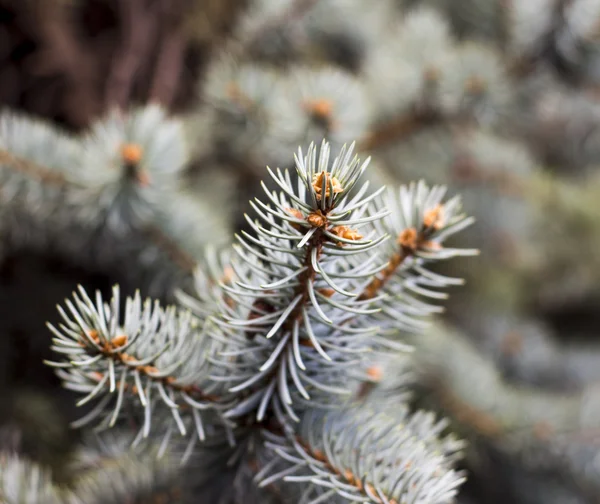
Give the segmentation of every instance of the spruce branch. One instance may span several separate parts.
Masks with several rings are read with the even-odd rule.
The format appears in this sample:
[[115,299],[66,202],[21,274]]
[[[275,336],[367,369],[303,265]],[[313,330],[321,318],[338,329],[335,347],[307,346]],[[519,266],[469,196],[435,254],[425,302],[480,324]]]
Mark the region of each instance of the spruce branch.
[[70,176],[84,186],[85,190],[74,196],[77,200],[84,199],[88,204],[81,209],[85,220],[104,222],[114,232],[124,232],[132,228],[141,227],[151,222],[162,199],[167,197],[178,189],[178,179],[188,161],[188,153],[180,123],[167,117],[165,109],[153,104],[127,113],[114,110],[101,120],[95,123],[82,140],[83,154],[79,166],[73,168]]
[[[111,428],[127,418],[138,428],[135,444],[157,432],[164,447],[176,432],[189,440],[183,457],[188,459],[198,441],[237,444],[232,459],[264,453],[277,438],[276,457],[259,471],[257,480],[291,460],[293,466],[278,470],[264,481],[311,481],[299,499],[305,503],[341,498],[377,503],[448,502],[461,480],[451,469],[450,443],[437,439],[442,427],[419,414],[409,421],[406,411],[395,416],[377,415],[370,423],[366,407],[374,394],[360,393],[365,379],[377,382],[381,377],[375,362],[384,351],[407,349],[397,339],[398,328],[417,329],[422,323],[412,320],[439,310],[416,297],[444,298],[441,289],[461,282],[426,270],[425,263],[475,252],[441,247],[442,241],[472,223],[461,212],[458,197],[442,203],[446,188],[418,183],[384,195],[384,188],[369,193],[369,183],[358,184],[370,161],[361,162],[351,146],[345,146],[330,160],[331,146],[324,140],[319,150],[312,143],[305,154],[300,147],[295,158],[295,177],[287,170],[266,168],[277,191],[262,183],[267,202],[256,199],[251,203],[257,217],[246,216],[251,232],[242,231],[230,253],[208,252],[196,273],[196,294],[179,293],[180,302],[192,312],[141,300],[139,293],[127,300],[121,318],[118,287],[107,304],[98,293],[94,302],[82,288],[59,311],[64,321],[57,327],[48,325],[54,336],[52,349],[64,358],[47,364],[54,366],[66,387],[84,395],[77,404],[95,403],[75,427],[95,423],[100,430]],[[143,150],[127,143],[120,155],[131,163],[138,164]],[[266,446],[253,446],[252,440],[261,432],[268,438]],[[341,447],[362,454],[356,463]],[[323,432],[322,440],[316,440],[312,433]]]
[[[448,462],[463,448],[462,444],[451,439],[439,438],[447,423],[435,421],[433,415],[419,412],[410,417],[405,409],[392,417],[366,408],[324,412],[320,410],[310,410],[304,416],[297,434],[279,435],[267,432],[265,436],[265,447],[270,456],[261,461],[264,465],[254,479],[263,487],[283,479],[286,489],[297,496],[297,502],[314,504],[322,502],[345,502],[352,501],[379,504],[417,503],[438,504],[452,502],[458,487],[464,480],[463,475],[448,467]],[[302,487],[295,490],[292,485],[301,483]]]
[[[80,286],[78,294],[74,294],[73,301],[66,300],[67,311],[59,307],[63,322],[58,327],[47,325],[54,335],[52,350],[65,357],[59,361],[46,363],[55,367],[65,387],[85,395],[76,403],[80,406],[93,401],[96,406],[73,425],[80,427],[94,422],[104,428],[114,427],[128,407],[133,407],[143,418],[139,439],[148,437],[154,419],[165,437],[170,437],[174,431],[186,436],[193,430],[192,440],[203,440],[214,434],[218,426],[229,427],[222,419],[221,410],[227,406],[227,395],[218,382],[208,378],[219,374],[208,362],[217,345],[216,341],[207,337],[188,312],[178,312],[174,307],[162,309],[157,302],[142,301],[139,293],[126,300],[123,320],[119,317],[120,303],[119,289],[115,286],[110,303],[104,303],[98,292],[94,303]],[[159,416],[160,411],[170,413],[170,421]]]
[[21,158],[6,150],[0,150],[0,163],[3,168],[10,168],[24,173],[32,177],[41,180],[45,183],[59,185],[65,184],[65,179],[63,175],[58,173],[54,173],[46,169],[44,166],[38,165],[23,158]]
[[447,189],[443,186],[429,187],[422,181],[417,184],[413,183],[408,186],[401,186],[399,191],[389,190],[380,204],[391,212],[382,221],[376,224],[380,232],[385,232],[396,238],[382,246],[388,254],[389,261],[383,270],[376,273],[359,296],[360,300],[371,300],[383,291],[386,295],[383,301],[385,316],[390,318],[403,329],[416,330],[424,325],[421,318],[440,311],[439,307],[417,298],[444,299],[448,296],[439,290],[455,285],[462,285],[462,279],[448,277],[430,271],[427,265],[434,262],[460,256],[469,256],[478,254],[477,250],[442,247],[444,241],[472,224],[474,219],[465,215],[461,209],[460,197],[456,196],[443,203],[443,199]]
[[440,118],[433,116],[435,115],[426,114],[415,111],[399,117],[377,127],[371,131],[361,140],[360,145],[361,150],[371,151],[382,147],[393,142],[399,142],[431,124]]
[[65,498],[69,495],[67,491],[62,491],[53,485],[51,474],[49,470],[35,463],[14,455],[0,454],[0,501],[12,504],[59,504],[65,502]]
[[[67,177],[64,171],[65,167],[70,165],[78,154],[78,144],[74,138],[44,123],[11,112],[3,109],[0,115],[0,162],[1,170],[0,175],[5,181],[11,177],[10,170],[18,171],[24,177],[47,184],[55,186],[61,186],[67,183]],[[22,178],[14,182],[26,183],[26,179]]]
[[73,481],[69,484],[74,498],[66,504],[106,504],[116,502],[126,502],[134,504],[141,504],[145,502],[169,502],[178,503],[187,502],[186,487],[177,453],[172,444],[160,443],[151,439],[132,448],[131,443],[131,435],[124,432],[117,432],[114,436],[111,431],[110,435],[97,436],[85,435],[83,444],[72,464]]
[[[232,346],[218,363],[231,371],[229,390],[241,399],[225,416],[238,419],[255,410],[257,422],[263,422],[272,412],[283,425],[288,418],[298,421],[304,404],[325,404],[337,395],[350,397],[354,372],[364,364],[361,354],[384,348],[407,349],[403,345],[384,336],[395,333],[397,325],[414,330],[423,324],[413,318],[436,312],[440,309],[417,299],[415,295],[442,298],[446,295],[433,290],[461,283],[458,279],[447,278],[428,271],[424,266],[425,262],[476,253],[468,250],[442,248],[441,243],[449,236],[463,229],[473,221],[460,213],[459,198],[440,204],[446,190],[441,187],[428,188],[424,183],[403,188],[381,200],[383,188],[368,195],[368,183],[359,187],[358,178],[367,167],[368,161],[361,164],[352,149],[344,147],[330,164],[330,145],[324,141],[319,152],[312,144],[305,157],[300,149],[296,159],[296,185],[288,171],[267,169],[280,192],[272,191],[263,184],[269,205],[258,199],[251,203],[259,219],[246,218],[253,232],[242,232],[234,249],[235,255],[220,263],[214,256],[208,276],[202,269],[197,277],[197,299],[185,294],[180,299],[201,318],[212,317],[219,330],[211,335],[219,341],[228,341]],[[385,238],[391,234],[400,240],[398,245],[389,245]],[[385,251],[390,259],[382,263],[375,249]],[[389,288],[382,288],[392,278]]]
[[[346,323],[349,316],[373,313],[378,309],[367,309],[356,302],[357,278],[366,271],[374,269],[372,261],[361,264],[352,261],[354,257],[376,247],[386,239],[385,235],[378,237],[369,230],[364,238],[356,228],[368,225],[386,214],[385,210],[365,216],[370,203],[378,194],[364,197],[369,184],[363,185],[354,196],[350,196],[368,162],[361,164],[351,148],[343,148],[330,165],[330,146],[324,141],[319,153],[312,144],[305,157],[300,149],[296,159],[297,190],[288,171],[267,169],[282,192],[272,192],[263,184],[270,204],[257,200],[251,203],[261,220],[246,218],[255,234],[245,233],[238,237],[237,253],[244,259],[250,254],[256,261],[247,264],[231,263],[237,274],[232,286],[223,286],[238,307],[237,312],[224,315],[221,324],[229,330],[239,328],[238,339],[256,346],[252,358],[257,359],[258,369],[231,389],[235,392],[250,390],[258,406],[257,419],[262,420],[274,396],[291,418],[298,418],[291,406],[295,394],[306,400],[310,398],[309,389],[329,393],[342,388],[322,383],[314,378],[327,369],[330,375],[337,374],[342,378],[343,372],[334,373],[331,367],[337,366],[341,369],[349,364],[357,350],[346,339],[360,341],[374,329]],[[251,344],[243,335],[252,333]]]
[[293,22],[301,19],[317,4],[319,0],[286,0],[284,8],[279,8],[275,13],[271,13],[265,18],[263,17],[258,25],[253,27],[238,41],[229,50],[234,54],[239,54],[252,51],[259,42],[266,34],[270,34],[289,27]]
[[[180,280],[190,278],[209,236],[215,245],[229,241],[230,215],[212,211],[210,204],[186,186],[185,171],[188,161],[188,150],[180,122],[167,117],[164,108],[154,105],[124,112],[114,110],[81,136],[68,135],[48,124],[6,111],[0,114],[0,195],[3,242],[10,249],[47,250],[51,245],[53,252],[92,269],[114,268],[130,261],[154,270],[153,285],[149,286],[141,271],[129,269],[123,272],[141,287],[157,295],[169,294]],[[197,219],[199,214],[212,215],[214,219]]]

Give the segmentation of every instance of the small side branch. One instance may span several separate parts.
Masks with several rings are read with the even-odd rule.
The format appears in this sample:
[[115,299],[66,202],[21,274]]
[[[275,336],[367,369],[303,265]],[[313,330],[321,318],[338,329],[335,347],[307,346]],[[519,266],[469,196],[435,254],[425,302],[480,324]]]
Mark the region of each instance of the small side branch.
[[400,141],[415,133],[439,119],[434,114],[421,114],[414,112],[400,117],[382,125],[367,135],[359,144],[359,149],[369,151],[377,149],[394,142]]
[[33,178],[40,180],[41,182],[56,185],[65,185],[67,182],[64,176],[60,173],[54,172],[43,166],[32,162],[23,158],[14,155],[6,150],[0,149],[0,165],[11,168]]
[[[296,441],[308,455],[324,465],[327,470],[339,477],[344,479],[348,484],[356,488],[356,490],[369,499],[378,494],[373,484],[365,481],[359,476],[355,475],[349,468],[341,469],[337,468],[327,457],[326,452],[319,450],[315,450],[307,443],[297,436]],[[395,499],[386,498],[386,502],[390,504],[399,504]]]
[[167,254],[175,264],[176,264],[183,270],[189,273],[193,273],[196,267],[197,263],[190,255],[180,248],[178,244],[164,233],[161,229],[155,226],[150,226],[145,229],[145,232],[152,242]]

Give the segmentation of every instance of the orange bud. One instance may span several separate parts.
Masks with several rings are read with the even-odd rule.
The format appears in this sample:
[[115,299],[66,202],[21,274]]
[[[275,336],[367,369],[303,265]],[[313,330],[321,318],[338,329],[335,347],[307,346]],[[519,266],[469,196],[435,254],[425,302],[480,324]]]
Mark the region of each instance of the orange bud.
[[128,339],[127,335],[118,335],[111,340],[111,343],[113,347],[121,347],[125,345],[127,343]]
[[330,231],[335,235],[348,240],[353,240],[353,241],[362,239],[364,237],[359,232],[346,226],[336,226]]
[[367,374],[370,379],[375,382],[380,382],[383,376],[383,371],[380,366],[372,366],[367,369]]
[[307,100],[304,106],[311,114],[320,119],[330,119],[332,115],[333,111],[333,103],[329,100],[321,98],[322,99]]
[[141,160],[143,155],[143,151],[141,147],[137,144],[129,144],[124,144],[121,148],[121,155],[125,163],[130,164],[138,164]]
[[333,295],[335,291],[333,289],[329,288],[324,288],[317,291],[328,298],[329,298]]
[[[286,211],[295,218],[302,220],[304,220],[304,216],[300,210],[292,208],[286,208]],[[291,226],[295,229],[299,231],[301,231],[302,230],[302,226],[297,223],[291,223]]]
[[305,218],[304,217],[301,211],[297,209],[293,208],[286,208],[286,210],[289,214],[298,219],[302,220]]
[[423,223],[426,228],[432,228],[438,231],[444,224],[444,210],[443,206],[438,204],[432,209],[426,212],[424,216]]
[[417,231],[413,228],[408,228],[403,231],[400,234],[397,241],[402,247],[410,250],[415,251],[417,247]]
[[344,191],[339,182],[335,177],[331,177],[330,173],[323,171],[319,173],[313,176],[312,184],[313,188],[318,196],[321,196],[323,181],[323,177],[326,177],[326,192],[325,197],[330,197],[330,187],[329,185],[330,179],[333,186],[334,195]]

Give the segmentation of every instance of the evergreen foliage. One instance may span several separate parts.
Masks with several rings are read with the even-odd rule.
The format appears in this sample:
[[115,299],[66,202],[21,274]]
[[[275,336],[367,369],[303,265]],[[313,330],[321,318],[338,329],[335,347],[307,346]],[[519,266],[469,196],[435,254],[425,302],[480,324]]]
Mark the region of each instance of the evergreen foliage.
[[[73,454],[59,416],[34,407],[26,414],[0,404],[0,500],[11,502],[109,502],[314,503],[318,502],[588,504],[600,499],[597,434],[599,409],[597,328],[598,278],[598,177],[597,28],[600,11],[598,0],[70,0],[44,0],[0,5],[0,100],[0,195],[0,387],[11,374],[23,377],[39,368],[59,377],[70,411],[74,435],[84,435]],[[107,276],[111,286],[96,291],[99,277],[60,279],[76,292],[67,300],[31,261]],[[36,306],[36,294],[59,304],[55,319]],[[444,312],[449,289],[461,284],[442,323],[429,324]],[[25,403],[36,402],[8,379],[5,388]],[[475,252],[471,246],[483,249],[480,259],[446,261]],[[25,323],[13,328],[15,312],[24,312]]]
[[[51,362],[66,387],[82,395],[77,405],[94,404],[74,426],[95,425],[102,430],[133,421],[138,430],[133,443],[156,438],[164,448],[176,435],[189,438],[182,458],[187,462],[197,443],[209,443],[213,450],[229,450],[239,444],[238,458],[256,457],[255,481],[265,487],[281,480],[306,482],[298,502],[361,500],[367,502],[450,502],[463,476],[451,469],[450,444],[437,437],[440,427],[427,416],[385,414],[375,402],[363,411],[356,393],[376,354],[406,349],[397,339],[397,329],[418,330],[426,316],[439,310],[434,300],[446,297],[442,289],[461,282],[429,271],[428,264],[475,251],[443,247],[444,240],[472,223],[461,212],[458,197],[443,202],[444,188],[417,184],[384,194],[383,188],[368,195],[369,182],[359,183],[369,161],[361,162],[349,146],[332,159],[327,141],[318,149],[312,144],[306,153],[298,149],[294,178],[289,170],[267,169],[280,191],[272,191],[264,186],[267,203],[257,198],[252,205],[258,219],[247,218],[252,232],[242,232],[225,262],[211,261],[197,273],[197,295],[182,293],[183,307],[162,307],[137,295],[126,300],[122,317],[118,286],[107,303],[98,293],[93,300],[82,288],[59,309],[63,320],[59,326],[50,326],[57,358]],[[302,478],[294,473],[303,468],[311,470]],[[261,438],[247,445],[248,436]]]

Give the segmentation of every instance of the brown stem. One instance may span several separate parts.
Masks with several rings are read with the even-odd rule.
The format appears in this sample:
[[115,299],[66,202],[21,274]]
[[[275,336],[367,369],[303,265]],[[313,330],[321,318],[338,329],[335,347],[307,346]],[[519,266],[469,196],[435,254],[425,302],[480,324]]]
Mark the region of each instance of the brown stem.
[[456,395],[448,388],[444,387],[439,384],[438,392],[438,396],[441,406],[445,409],[459,422],[468,426],[475,432],[486,437],[495,437],[501,435],[503,430],[502,426],[492,415],[485,411],[476,408],[464,401]]
[[386,267],[383,271],[376,274],[359,296],[357,300],[364,300],[373,299],[394,275],[397,270],[403,265],[407,258],[414,256],[417,251],[427,244],[428,237],[430,234],[431,229],[424,226],[418,234],[414,228],[407,229],[398,237],[399,245],[399,251],[392,255]]
[[[136,357],[125,352],[119,352],[118,348],[125,345],[127,341],[127,335],[116,336],[112,341],[101,342],[97,331],[91,330],[88,334],[93,341],[101,347],[100,352],[106,357],[111,359],[117,363],[121,363],[135,369],[142,374],[153,381],[160,382],[175,390],[188,393],[194,395],[197,399],[215,402],[219,400],[217,396],[206,394],[195,385],[181,385],[176,383],[177,378],[173,376],[159,377],[153,376],[159,373],[158,369],[150,365],[135,365],[138,360]],[[86,337],[82,334],[80,346],[84,347],[91,347]],[[91,376],[99,382],[105,375],[99,372],[94,372]],[[137,390],[134,385],[132,392],[137,394]],[[96,351],[96,347],[92,347]]]
[[148,226],[145,231],[150,240],[161,249],[167,253],[171,260],[185,271],[191,273],[194,271],[197,263],[190,255],[180,248],[178,244],[168,236],[159,228],[155,226]]
[[124,109],[127,105],[133,88],[136,75],[139,71],[142,64],[149,56],[152,49],[159,18],[157,9],[148,7],[144,0],[122,0],[118,3],[122,34],[121,47],[117,48],[107,82],[105,94],[105,107],[117,106]]
[[[11,168],[39,180],[43,183],[62,186],[68,183],[64,176],[61,174],[50,170],[45,167],[14,155],[6,150],[0,149],[0,165]],[[151,241],[167,253],[170,258],[180,267],[187,272],[193,272],[196,266],[196,261],[188,254],[176,243],[156,226],[149,226],[145,229],[145,233]]]
[[359,148],[363,150],[374,150],[395,141],[400,141],[413,134],[424,127],[429,125],[437,119],[434,115],[430,114],[412,112],[382,125],[378,128],[367,135],[359,144]]
[[403,263],[405,260],[411,253],[407,250],[401,247],[400,251],[392,255],[385,269],[383,270],[381,278],[376,275],[373,278],[361,294],[359,295],[358,300],[366,300],[374,298],[382,287],[389,281],[396,271]]
[[19,171],[29,176],[36,178],[45,183],[57,185],[62,185],[66,184],[66,180],[62,174],[52,171],[45,167],[14,155],[6,150],[0,149],[0,165],[7,166],[17,171]]
[[299,284],[294,291],[292,298],[293,299],[300,295],[302,296],[296,307],[290,314],[284,326],[285,329],[291,330],[293,323],[301,317],[304,306],[309,302],[308,283],[313,283],[316,276],[316,272],[312,265],[311,257],[313,249],[317,249],[317,258],[321,257],[323,245],[326,239],[322,230],[318,229],[309,242],[309,246],[307,247],[303,266],[308,269],[298,277]]
[[[376,495],[375,486],[368,482],[363,484],[361,477],[354,475],[350,469],[337,469],[322,450],[313,450],[311,446],[306,443],[300,438],[296,436],[296,440],[301,447],[313,458],[324,464],[327,469],[334,474],[345,479],[347,483],[353,486],[363,494],[368,495],[364,489],[368,487],[372,495]],[[386,499],[391,504],[398,504],[398,502],[394,499]]]

